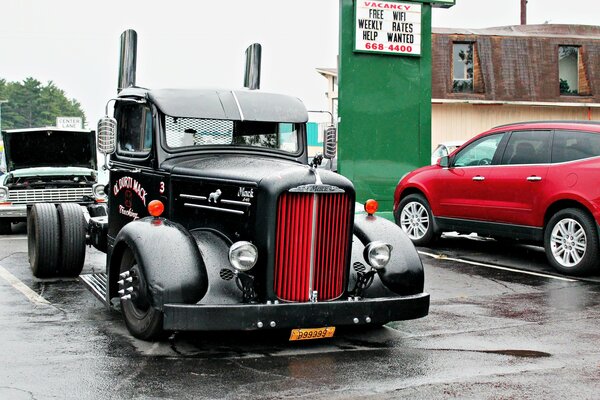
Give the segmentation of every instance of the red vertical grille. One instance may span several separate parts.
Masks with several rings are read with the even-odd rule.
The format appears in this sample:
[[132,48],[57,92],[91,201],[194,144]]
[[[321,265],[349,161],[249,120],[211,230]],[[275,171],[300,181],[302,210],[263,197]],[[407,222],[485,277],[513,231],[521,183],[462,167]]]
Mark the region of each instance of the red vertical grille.
[[[285,193],[280,196],[277,211],[277,219],[274,287],[275,293],[280,299],[290,301],[308,301],[310,292],[317,291],[319,301],[335,299],[343,294],[345,267],[347,263],[350,203],[348,196],[342,193],[330,194],[298,193]],[[314,215],[315,203],[317,207]],[[313,230],[313,220],[315,225]]]

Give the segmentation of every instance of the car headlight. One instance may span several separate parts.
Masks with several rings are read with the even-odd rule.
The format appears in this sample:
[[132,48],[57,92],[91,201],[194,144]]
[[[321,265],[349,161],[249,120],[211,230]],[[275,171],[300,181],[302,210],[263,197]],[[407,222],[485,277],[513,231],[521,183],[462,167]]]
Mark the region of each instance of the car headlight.
[[93,196],[97,199],[104,200],[108,197],[107,196],[105,192],[105,185],[101,184],[102,183],[98,183],[93,186]]
[[376,269],[381,269],[385,267],[388,263],[391,257],[392,245],[379,241],[375,241],[370,243],[365,247],[364,254],[365,259],[369,265]]
[[0,187],[0,201],[3,202],[8,200],[8,195],[9,193],[8,188],[4,187]]
[[255,245],[249,242],[245,241],[240,241],[235,243],[230,247],[229,252],[229,260],[232,266],[237,270],[243,272],[247,271],[254,267],[256,263],[258,256],[258,251]]

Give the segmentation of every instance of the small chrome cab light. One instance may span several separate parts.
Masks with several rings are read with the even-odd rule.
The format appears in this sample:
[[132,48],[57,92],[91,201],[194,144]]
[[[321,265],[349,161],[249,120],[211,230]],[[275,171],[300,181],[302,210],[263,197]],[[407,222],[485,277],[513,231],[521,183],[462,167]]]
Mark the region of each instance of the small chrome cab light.
[[375,241],[370,243],[365,247],[364,254],[364,258],[368,263],[372,267],[376,269],[381,269],[385,267],[388,263],[391,257],[392,246],[388,244],[381,241]]
[[230,247],[229,254],[229,260],[232,266],[237,270],[241,272],[247,271],[254,267],[256,263],[258,256],[258,251],[255,245],[249,242],[245,241],[240,241],[235,243]]
[[369,215],[373,215],[378,209],[378,203],[377,201],[373,199],[370,199],[366,201],[364,205],[365,212]]
[[148,210],[150,214],[154,217],[159,217],[164,211],[164,204],[159,200],[153,200],[149,203],[148,208]]

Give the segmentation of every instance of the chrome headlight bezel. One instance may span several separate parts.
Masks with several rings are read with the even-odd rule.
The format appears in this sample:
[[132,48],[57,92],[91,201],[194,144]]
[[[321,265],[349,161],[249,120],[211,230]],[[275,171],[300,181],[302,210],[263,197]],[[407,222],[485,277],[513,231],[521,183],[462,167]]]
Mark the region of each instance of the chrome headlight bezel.
[[92,193],[95,199],[100,200],[105,200],[107,199],[107,195],[105,191],[105,185],[104,185],[100,183],[97,183],[93,185],[92,189]]
[[258,257],[258,251],[255,245],[247,241],[238,241],[231,246],[229,250],[229,260],[232,267],[238,271],[243,272],[248,271],[254,267],[257,261]]
[[365,247],[363,255],[366,262],[372,267],[377,270],[382,269],[388,264],[391,258],[391,253],[393,248],[390,244],[380,241],[371,242]]
[[9,196],[9,192],[8,188],[4,186],[0,186],[0,202],[5,202],[8,200]]

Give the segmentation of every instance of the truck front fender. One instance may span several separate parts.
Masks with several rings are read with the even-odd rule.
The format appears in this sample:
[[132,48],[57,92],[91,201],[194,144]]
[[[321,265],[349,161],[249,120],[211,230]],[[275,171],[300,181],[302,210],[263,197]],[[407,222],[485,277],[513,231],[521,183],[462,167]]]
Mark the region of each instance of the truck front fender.
[[386,267],[377,271],[379,277],[384,285],[393,292],[400,295],[410,295],[422,293],[424,288],[424,276],[423,265],[416,249],[413,244],[401,228],[386,219],[374,216],[357,214],[355,217],[354,226],[354,234],[361,241],[364,246],[373,241],[382,241],[389,244],[393,247],[390,260]]
[[204,297],[208,287],[208,279],[204,262],[194,239],[188,231],[180,225],[165,219],[149,217],[133,221],[124,226],[116,237],[109,265],[108,277],[110,285],[108,300],[117,295],[120,266],[129,251],[134,258],[133,262],[137,263],[143,274],[147,284],[151,304],[156,308],[162,310],[164,304],[172,303],[195,304]]

